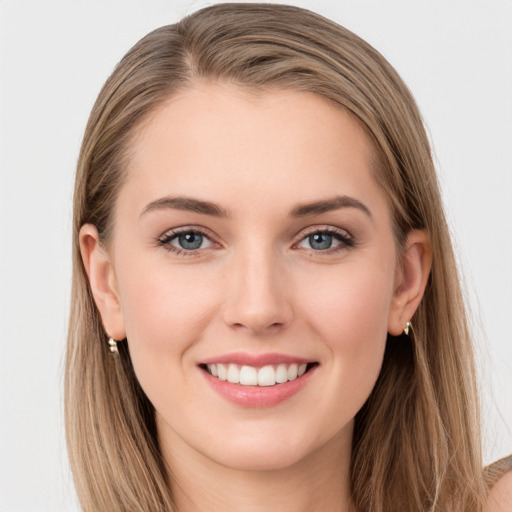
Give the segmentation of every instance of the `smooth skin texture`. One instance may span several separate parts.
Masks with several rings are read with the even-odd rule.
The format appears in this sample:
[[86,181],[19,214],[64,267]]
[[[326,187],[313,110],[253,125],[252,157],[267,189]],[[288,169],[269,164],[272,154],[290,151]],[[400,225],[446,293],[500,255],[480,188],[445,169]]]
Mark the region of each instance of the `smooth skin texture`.
[[[390,210],[384,193],[373,178],[372,148],[368,137],[351,115],[309,92],[271,91],[257,94],[225,83],[201,83],[169,100],[136,132],[129,171],[116,203],[114,233],[106,248],[100,245],[95,227],[86,224],[79,233],[83,259],[107,333],[117,339],[127,338],[136,375],[155,408],[161,447],[174,476],[173,490],[180,511],[221,510],[307,512],[350,509],[348,474],[354,417],[371,392],[381,367],[387,334],[400,335],[422,298],[431,265],[429,238],[425,232],[412,230],[402,253],[398,251],[393,236]],[[274,407],[248,408],[231,403],[210,388],[199,362],[233,352],[287,354],[319,363],[306,386],[300,392]],[[174,230],[184,230],[199,248],[193,251],[181,247],[187,240]],[[217,205],[191,212],[189,198]],[[304,204],[331,201],[330,208],[304,210]],[[310,237],[316,232],[321,244]]]
[[489,497],[488,506],[485,512],[508,512],[512,511],[512,472],[510,471],[502,476],[495,484],[492,489]]

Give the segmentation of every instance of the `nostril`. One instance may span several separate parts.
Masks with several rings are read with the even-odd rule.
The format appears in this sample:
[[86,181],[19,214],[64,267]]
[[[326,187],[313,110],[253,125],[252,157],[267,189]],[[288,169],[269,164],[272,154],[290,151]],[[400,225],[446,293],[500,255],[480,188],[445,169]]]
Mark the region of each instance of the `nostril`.
[[236,329],[245,329],[252,334],[257,335],[268,334],[273,333],[280,330],[285,324],[282,322],[268,322],[266,318],[262,318],[248,317],[243,321],[233,322],[230,326]]

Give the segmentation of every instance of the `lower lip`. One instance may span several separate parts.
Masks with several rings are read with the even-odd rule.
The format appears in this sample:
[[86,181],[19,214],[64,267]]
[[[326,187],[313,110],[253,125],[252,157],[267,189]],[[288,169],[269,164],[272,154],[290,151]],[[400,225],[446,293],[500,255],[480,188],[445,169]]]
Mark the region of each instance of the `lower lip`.
[[316,365],[300,377],[288,382],[271,386],[247,386],[239,384],[235,384],[215,378],[205,370],[201,370],[212,389],[228,400],[240,406],[251,408],[261,408],[274,406],[290,398],[298,393],[308,383],[318,366]]

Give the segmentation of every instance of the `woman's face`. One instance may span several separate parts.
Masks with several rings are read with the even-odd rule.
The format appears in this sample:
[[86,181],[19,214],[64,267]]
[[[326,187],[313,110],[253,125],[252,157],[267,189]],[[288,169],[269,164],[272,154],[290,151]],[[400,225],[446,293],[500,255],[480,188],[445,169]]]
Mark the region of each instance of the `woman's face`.
[[115,206],[115,225],[108,256],[112,264],[109,282],[119,303],[119,313],[103,319],[111,336],[126,337],[137,378],[156,410],[159,437],[171,458],[195,456],[240,469],[284,468],[306,459],[322,449],[334,453],[350,445],[354,417],[369,395],[380,371],[388,328],[396,313],[393,305],[398,272],[390,211],[384,194],[372,176],[370,141],[352,117],[314,94],[291,91],[274,91],[257,95],[229,85],[207,83],[172,98],[152,116],[138,132],[129,169]]

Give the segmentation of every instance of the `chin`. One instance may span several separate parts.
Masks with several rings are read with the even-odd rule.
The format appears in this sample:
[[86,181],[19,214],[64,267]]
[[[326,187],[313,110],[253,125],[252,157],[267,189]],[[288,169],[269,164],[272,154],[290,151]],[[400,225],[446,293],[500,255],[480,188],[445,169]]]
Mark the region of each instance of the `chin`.
[[234,451],[224,452],[220,454],[206,454],[211,459],[223,466],[239,471],[278,471],[287,469],[297,464],[302,460],[307,458],[308,452],[295,449],[295,447],[287,446],[280,450],[258,449],[243,449]]
[[203,453],[211,460],[229,468],[241,471],[278,471],[290,468],[308,460],[316,455],[320,455],[324,447],[331,451],[329,435],[326,440],[323,432],[315,436],[309,431],[303,432],[293,432],[275,429],[269,429],[268,433],[260,432],[238,437],[230,436],[225,437],[226,441],[221,444],[209,445]]

